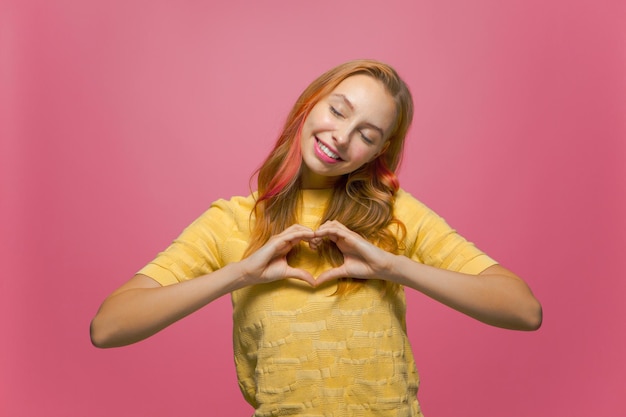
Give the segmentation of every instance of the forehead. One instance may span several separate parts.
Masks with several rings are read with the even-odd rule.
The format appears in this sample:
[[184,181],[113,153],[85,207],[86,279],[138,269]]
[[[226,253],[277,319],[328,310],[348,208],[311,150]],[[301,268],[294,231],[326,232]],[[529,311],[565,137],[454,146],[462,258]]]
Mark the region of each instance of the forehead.
[[357,74],[349,77],[340,82],[331,93],[331,94],[339,92],[349,92],[355,95],[355,99],[361,96],[380,96],[390,96],[382,82],[368,75],[362,74]]
[[342,81],[329,95],[330,99],[343,101],[353,109],[355,113],[367,119],[367,121],[378,126],[386,132],[392,126],[396,116],[396,105],[395,101],[382,82],[368,75],[362,74],[358,74],[349,77]]

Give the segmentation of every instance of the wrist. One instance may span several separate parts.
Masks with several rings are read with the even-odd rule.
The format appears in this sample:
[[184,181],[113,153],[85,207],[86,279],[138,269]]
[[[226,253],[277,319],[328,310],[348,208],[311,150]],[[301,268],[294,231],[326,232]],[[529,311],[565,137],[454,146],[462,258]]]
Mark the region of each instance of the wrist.
[[233,284],[234,290],[243,288],[251,284],[252,279],[250,273],[248,272],[246,259],[229,264],[227,268],[231,269],[232,276],[234,277]]
[[399,260],[396,258],[399,256],[389,252],[384,252],[384,254],[380,259],[380,268],[377,274],[381,278],[387,281],[391,281],[395,282],[397,273],[397,264]]
[[382,270],[381,278],[387,281],[393,282],[402,285],[407,285],[406,280],[402,272],[404,268],[403,263],[409,259],[402,255],[398,255],[391,253],[387,253],[384,260],[384,266]]

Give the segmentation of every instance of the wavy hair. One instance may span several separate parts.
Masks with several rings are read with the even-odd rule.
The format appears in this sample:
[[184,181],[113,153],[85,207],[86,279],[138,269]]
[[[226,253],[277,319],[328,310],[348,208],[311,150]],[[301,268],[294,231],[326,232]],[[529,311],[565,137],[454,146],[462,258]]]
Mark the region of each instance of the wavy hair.
[[[265,244],[270,237],[281,232],[297,221],[302,161],[300,138],[303,125],[312,108],[323,98],[327,96],[346,78],[362,73],[380,81],[394,100],[396,107],[396,116],[386,148],[378,157],[352,172],[344,175],[335,183],[331,200],[321,221],[336,220],[381,248],[393,253],[398,253],[405,230],[404,225],[392,216],[395,195],[399,187],[396,171],[401,161],[405,138],[413,117],[413,102],[409,89],[391,66],[372,60],[356,60],[344,63],[326,72],[316,79],[303,91],[290,112],[274,148],[256,173],[258,194],[253,213],[255,220],[249,245],[244,256],[248,256]],[[343,263],[343,255],[332,241],[325,241],[319,252],[333,267]],[[339,280],[336,294],[343,294],[357,288],[362,280],[347,277]]]

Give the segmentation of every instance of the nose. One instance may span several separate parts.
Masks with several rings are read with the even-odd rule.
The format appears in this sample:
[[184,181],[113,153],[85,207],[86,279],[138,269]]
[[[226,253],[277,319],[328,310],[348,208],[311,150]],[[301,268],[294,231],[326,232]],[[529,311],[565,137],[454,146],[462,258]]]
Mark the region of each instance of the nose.
[[341,124],[337,126],[333,133],[333,139],[337,146],[341,147],[346,145],[349,141],[350,133],[350,127],[346,122],[345,124]]

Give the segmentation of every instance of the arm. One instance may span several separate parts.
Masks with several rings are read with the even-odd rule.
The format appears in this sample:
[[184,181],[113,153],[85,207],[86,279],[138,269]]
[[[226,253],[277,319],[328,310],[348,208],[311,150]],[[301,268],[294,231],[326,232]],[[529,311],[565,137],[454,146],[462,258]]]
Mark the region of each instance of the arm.
[[98,347],[115,347],[130,344],[144,339],[197,310],[223,295],[249,285],[269,282],[287,278],[296,278],[314,285],[314,279],[307,272],[290,267],[286,260],[287,253],[299,242],[313,237],[313,231],[300,225],[294,225],[280,234],[273,237],[260,249],[242,261],[230,264],[212,273],[174,285],[162,286],[154,280],[144,275],[136,275],[106,298],[91,323],[90,331],[92,343]]
[[338,222],[328,222],[316,231],[316,239],[329,238],[335,242],[344,255],[344,264],[320,275],[317,281],[318,285],[326,281],[346,276],[369,279],[384,279],[416,290],[454,309],[488,324],[505,328],[521,330],[535,330],[540,327],[542,318],[541,306],[526,284],[512,272],[499,265],[491,266],[477,276],[436,268],[416,262],[402,255],[391,254],[373,245]]
[[106,298],[91,323],[90,331],[92,343],[100,348],[116,347],[131,344],[147,338],[180,319],[188,315],[221,296],[242,286],[242,281],[234,263],[211,274],[181,283],[163,287],[156,281],[144,275],[136,275]]
[[523,280],[507,269],[499,265],[493,265],[477,275],[470,275],[427,266],[400,255],[391,255],[388,272],[388,279],[414,289],[454,309],[489,325],[516,330],[535,330],[540,327],[542,319],[541,305]]

